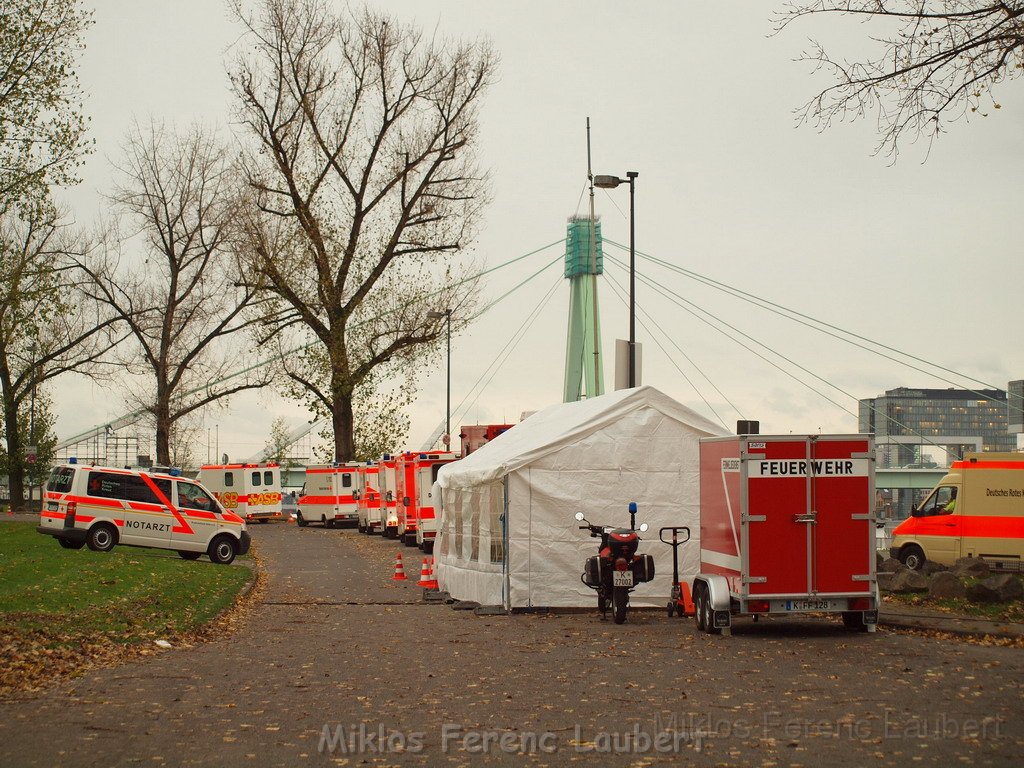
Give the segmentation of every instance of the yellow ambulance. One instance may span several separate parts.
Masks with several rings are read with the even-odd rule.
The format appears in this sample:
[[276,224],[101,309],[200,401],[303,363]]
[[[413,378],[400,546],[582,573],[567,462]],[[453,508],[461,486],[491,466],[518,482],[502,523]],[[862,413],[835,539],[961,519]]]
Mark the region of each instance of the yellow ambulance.
[[920,569],[926,559],[948,567],[961,557],[980,557],[1001,569],[1019,570],[1024,552],[1024,453],[992,453],[966,453],[964,460],[955,462],[922,504],[912,511],[912,516],[894,529],[891,554],[912,569]]

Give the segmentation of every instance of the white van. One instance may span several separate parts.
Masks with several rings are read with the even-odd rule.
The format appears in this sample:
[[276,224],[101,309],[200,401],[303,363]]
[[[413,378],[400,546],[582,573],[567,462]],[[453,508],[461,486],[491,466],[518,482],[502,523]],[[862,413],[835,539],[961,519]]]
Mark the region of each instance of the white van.
[[226,509],[198,482],[172,474],[80,465],[72,461],[53,468],[46,485],[38,532],[56,537],[63,548],[79,549],[87,545],[92,551],[109,552],[116,544],[176,550],[183,559],[193,560],[205,553],[215,563],[230,564],[237,554],[245,554],[249,549],[251,540],[243,519]]

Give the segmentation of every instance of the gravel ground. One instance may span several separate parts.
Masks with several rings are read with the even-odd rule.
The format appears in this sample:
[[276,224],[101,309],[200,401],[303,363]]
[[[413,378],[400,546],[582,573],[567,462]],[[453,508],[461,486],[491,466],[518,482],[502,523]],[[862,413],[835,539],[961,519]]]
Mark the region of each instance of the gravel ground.
[[[415,584],[422,554],[357,532],[278,524],[251,527],[268,577],[262,598],[232,636],[116,667],[86,672],[81,678],[0,704],[3,766],[189,765],[200,766],[567,764],[642,765],[690,760],[700,765],[1019,765],[1024,749],[1022,690],[1024,651],[883,629],[874,634],[848,633],[826,620],[740,621],[731,638],[697,634],[690,620],[668,619],[663,612],[634,611],[621,627],[586,613],[480,616],[425,602]],[[391,582],[395,552],[403,551],[409,582]]]

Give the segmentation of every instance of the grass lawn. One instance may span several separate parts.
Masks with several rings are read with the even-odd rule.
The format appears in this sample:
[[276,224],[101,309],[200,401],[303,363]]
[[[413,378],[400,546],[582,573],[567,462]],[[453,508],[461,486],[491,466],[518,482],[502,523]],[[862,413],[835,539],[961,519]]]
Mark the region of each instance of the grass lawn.
[[8,642],[18,643],[19,638],[33,637],[32,643],[57,648],[95,641],[135,644],[187,633],[198,629],[231,603],[252,576],[251,569],[240,564],[224,567],[205,560],[184,561],[174,551],[117,546],[110,553],[63,549],[53,537],[37,534],[34,523],[0,522],[0,631]]

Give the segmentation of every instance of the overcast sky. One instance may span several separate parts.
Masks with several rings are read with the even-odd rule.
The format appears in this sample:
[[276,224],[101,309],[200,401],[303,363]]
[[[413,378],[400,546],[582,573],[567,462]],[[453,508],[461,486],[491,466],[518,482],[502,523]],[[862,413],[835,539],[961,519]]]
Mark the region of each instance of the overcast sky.
[[[1000,387],[1024,374],[1019,332],[1024,269],[1020,255],[1020,181],[1024,174],[1024,91],[1019,80],[997,90],[1003,108],[991,116],[953,124],[926,154],[924,143],[906,145],[896,165],[872,154],[878,140],[872,118],[821,132],[796,125],[793,111],[825,83],[795,60],[809,37],[825,36],[853,56],[866,50],[869,28],[853,22],[828,30],[811,19],[775,37],[769,18],[777,3],[592,2],[433,0],[381,0],[371,3],[447,37],[489,37],[501,58],[500,79],[485,98],[480,154],[493,175],[494,195],[472,254],[492,267],[564,237],[566,216],[585,212],[586,118],[591,117],[594,173],[637,171],[635,237],[640,251]],[[811,371],[789,370],[840,405],[836,406],[638,282],[637,303],[690,359],[670,347],[667,357],[642,326],[643,380],[731,428],[737,418],[760,419],[763,432],[856,431],[856,400],[897,386],[944,387],[952,385],[778,318],[639,261],[637,270]],[[111,186],[110,166],[133,119],[161,118],[184,128],[195,120],[230,131],[231,107],[223,61],[241,33],[216,0],[99,0],[79,70],[97,149],[84,168],[84,182],[67,196],[79,222],[89,223],[102,212],[100,193]],[[569,286],[563,279],[550,302],[461,423],[516,422],[523,411],[538,409],[561,399]],[[453,341],[452,404],[460,402],[562,272],[558,264]],[[218,425],[221,451],[242,459],[262,449],[274,414],[300,426],[306,410],[273,395],[236,397],[228,411],[207,416],[207,426]],[[73,434],[126,412],[126,404],[87,383],[67,381],[57,388],[58,436]],[[408,448],[418,448],[444,416],[444,360],[423,375]],[[605,238],[628,244],[629,189],[623,187],[596,195]],[[602,331],[609,359],[614,338],[628,335],[628,314],[619,297],[601,285]],[[494,275],[483,289],[494,298],[561,253],[550,249]],[[625,285],[625,275],[609,266],[609,277]]]

